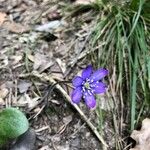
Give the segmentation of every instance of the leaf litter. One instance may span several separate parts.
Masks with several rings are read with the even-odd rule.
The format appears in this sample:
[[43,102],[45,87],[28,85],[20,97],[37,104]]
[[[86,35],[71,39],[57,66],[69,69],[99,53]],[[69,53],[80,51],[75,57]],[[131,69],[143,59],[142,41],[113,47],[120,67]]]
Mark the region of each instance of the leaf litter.
[[142,122],[142,126],[140,130],[134,130],[131,135],[131,139],[132,138],[136,141],[136,145],[135,147],[130,149],[131,150],[149,150],[150,148],[150,119],[148,118],[144,119]]

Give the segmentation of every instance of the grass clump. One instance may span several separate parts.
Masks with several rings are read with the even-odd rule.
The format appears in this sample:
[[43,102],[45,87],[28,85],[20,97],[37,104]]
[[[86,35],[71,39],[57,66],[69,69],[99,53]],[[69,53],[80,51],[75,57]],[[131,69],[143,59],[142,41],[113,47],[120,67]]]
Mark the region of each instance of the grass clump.
[[[109,84],[110,84],[109,92],[115,105],[112,111],[112,117],[114,121],[114,125],[115,131],[121,136],[123,133],[123,124],[127,125],[128,131],[132,131],[137,126],[138,122],[149,114],[150,98],[149,94],[150,88],[150,53],[149,48],[150,30],[149,23],[150,19],[149,12],[150,2],[142,0],[133,0],[126,3],[120,3],[118,6],[116,2],[112,2],[103,3],[103,12],[99,18],[98,16],[97,22],[91,36],[91,40],[90,42],[92,49],[98,47],[96,52],[92,56],[92,60],[94,57],[94,64],[98,67],[104,67],[109,68],[110,72]],[[122,150],[123,148],[122,143],[115,147]],[[104,119],[101,113],[98,113],[98,117],[102,120]],[[100,43],[104,43],[103,46],[98,46],[102,44]]]

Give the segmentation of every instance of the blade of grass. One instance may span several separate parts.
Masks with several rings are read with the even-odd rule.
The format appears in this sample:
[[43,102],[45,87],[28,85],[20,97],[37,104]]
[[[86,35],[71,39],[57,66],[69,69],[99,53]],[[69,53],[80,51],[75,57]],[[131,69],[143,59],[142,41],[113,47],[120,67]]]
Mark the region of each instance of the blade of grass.
[[128,36],[128,38],[131,36],[134,31],[135,28],[137,24],[140,17],[140,16],[142,9],[143,3],[144,5],[144,0],[140,0],[139,7],[138,11],[137,12],[133,17],[133,24],[130,32]]
[[[135,71],[133,71],[133,77],[132,86],[130,90],[132,91],[130,91],[131,93],[131,130],[135,129],[134,128],[135,121],[135,117],[136,111],[135,113],[136,109],[136,86],[137,76]],[[135,63],[134,63],[136,67],[137,65],[137,56],[135,56]]]

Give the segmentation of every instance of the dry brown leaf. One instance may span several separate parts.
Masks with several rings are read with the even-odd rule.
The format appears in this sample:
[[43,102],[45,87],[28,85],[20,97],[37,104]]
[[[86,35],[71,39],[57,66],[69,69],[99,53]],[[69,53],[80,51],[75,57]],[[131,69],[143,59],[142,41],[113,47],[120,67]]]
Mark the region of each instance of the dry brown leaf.
[[6,97],[8,93],[8,89],[4,88],[0,90],[0,98],[5,98]]
[[59,80],[63,80],[64,78],[64,74],[63,76],[62,70],[57,62],[56,61],[52,67],[51,66],[51,71],[52,73],[51,74],[54,79]]
[[6,19],[6,14],[2,12],[0,12],[0,26],[3,24]]
[[38,103],[38,101],[40,97],[36,97],[32,99],[29,97],[30,96],[26,94],[24,95],[26,99],[28,104],[28,108],[32,108],[36,106]]
[[129,149],[132,150],[150,150],[150,119],[147,118],[142,121],[142,126],[140,131],[134,130],[131,135],[131,139],[132,138],[136,141],[136,145],[135,148]]
[[18,85],[18,88],[20,93],[24,93],[28,91],[27,90],[29,89],[29,86],[30,88],[32,84],[24,81],[22,83],[21,81]]
[[4,28],[9,31],[11,32],[18,33],[22,33],[26,32],[30,30],[30,27],[28,26],[23,25],[19,23],[13,22],[8,21],[8,22],[3,23],[3,28]]
[[36,106],[38,103],[38,101],[40,97],[36,97],[32,99],[28,94],[24,94],[24,96],[23,94],[17,102],[17,104],[24,106],[26,105],[29,107],[27,108],[32,108]]
[[11,65],[15,65],[19,63],[19,61],[21,61],[23,57],[22,55],[12,55],[11,57],[10,55]]
[[4,105],[5,103],[5,102],[1,97],[0,99],[0,105]]
[[52,60],[49,56],[41,54],[42,53],[36,53],[34,57],[34,65],[33,66],[34,70],[38,70],[40,73],[52,66],[53,64]]
[[77,4],[79,4],[82,5],[80,4],[85,5],[92,3],[93,3],[97,0],[78,0],[74,3]]

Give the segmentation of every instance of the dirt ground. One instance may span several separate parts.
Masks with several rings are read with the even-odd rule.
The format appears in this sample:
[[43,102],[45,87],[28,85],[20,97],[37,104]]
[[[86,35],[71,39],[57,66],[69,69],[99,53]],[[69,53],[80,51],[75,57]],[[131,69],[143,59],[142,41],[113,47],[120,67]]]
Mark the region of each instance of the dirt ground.
[[[45,101],[41,101],[48,90],[49,82],[33,76],[28,75],[32,72],[53,77],[57,81],[65,81],[69,80],[88,64],[87,60],[84,59],[84,55],[79,57],[79,55],[83,50],[89,33],[89,29],[92,25],[92,20],[93,16],[89,16],[89,12],[73,17],[66,11],[67,5],[73,5],[73,2],[68,0],[64,1],[50,0],[1,0],[0,5],[0,82],[0,107],[3,108],[7,106],[19,107],[27,116],[30,123],[30,127],[36,131],[37,138],[36,141],[36,150],[100,150],[101,148],[100,143],[81,119],[78,113],[74,110],[72,106],[65,101],[63,95],[56,90],[53,91],[48,99],[48,103],[45,104]],[[79,104],[87,116],[92,119],[93,124],[97,122],[95,118],[95,112],[89,112],[83,104]],[[64,86],[64,88],[70,92],[69,89]]]

